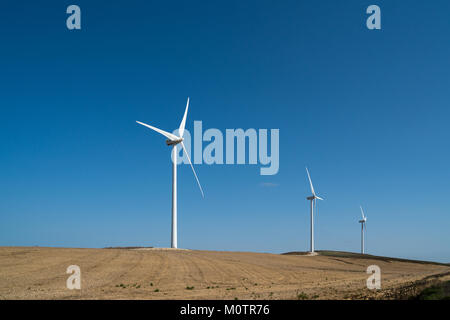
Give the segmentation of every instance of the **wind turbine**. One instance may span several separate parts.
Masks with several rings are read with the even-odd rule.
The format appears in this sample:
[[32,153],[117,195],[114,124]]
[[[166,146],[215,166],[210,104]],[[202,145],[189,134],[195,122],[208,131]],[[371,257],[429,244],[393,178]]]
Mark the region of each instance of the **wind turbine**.
[[172,146],[172,223],[171,246],[173,248],[177,248],[177,181],[177,162],[176,158],[177,152],[177,145],[181,144],[182,147],[191,167],[200,190],[203,198],[204,194],[200,182],[195,171],[188,153],[184,145],[183,141],[183,137],[189,104],[189,98],[188,96],[185,112],[178,130],[179,137],[173,134],[162,130],[144,123],[137,121],[136,122],[153,130],[159,133],[168,138],[169,139],[165,141],[168,146]]
[[364,212],[362,206],[360,206],[362,216],[362,220],[359,220],[359,223],[361,223],[361,254],[365,254],[364,237],[364,232],[366,229],[366,224],[367,218],[364,214]]
[[310,230],[310,252],[314,254],[314,208],[316,208],[316,199],[323,200],[322,198],[316,195],[310,176],[309,172],[307,166],[306,169],[311,189],[312,194],[313,195],[306,198],[311,201],[310,210],[311,221]]

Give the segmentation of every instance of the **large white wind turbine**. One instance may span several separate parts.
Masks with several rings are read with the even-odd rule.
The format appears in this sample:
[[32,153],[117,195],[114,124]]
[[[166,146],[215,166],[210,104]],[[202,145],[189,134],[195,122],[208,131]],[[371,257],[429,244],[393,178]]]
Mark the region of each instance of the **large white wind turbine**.
[[311,179],[308,169],[307,167],[306,170],[311,188],[312,196],[306,197],[308,198],[306,199],[311,201],[310,210],[311,221],[310,228],[310,252],[314,254],[314,210],[316,207],[316,199],[323,200],[322,198],[316,195]]
[[195,171],[188,153],[184,145],[183,141],[183,137],[189,104],[189,98],[188,98],[186,107],[185,112],[180,125],[178,132],[179,136],[173,134],[162,130],[144,123],[137,121],[136,122],[153,130],[159,133],[168,138],[165,143],[169,146],[173,146],[172,153],[172,175],[173,173],[172,182],[172,224],[171,247],[173,248],[177,248],[177,163],[176,159],[177,151],[177,145],[180,143],[189,162],[202,195],[204,198],[204,194],[199,180]]
[[366,224],[367,218],[364,214],[364,212],[362,206],[360,206],[362,216],[362,220],[359,220],[359,223],[361,223],[361,254],[364,254],[365,252],[364,234],[364,231],[366,231]]

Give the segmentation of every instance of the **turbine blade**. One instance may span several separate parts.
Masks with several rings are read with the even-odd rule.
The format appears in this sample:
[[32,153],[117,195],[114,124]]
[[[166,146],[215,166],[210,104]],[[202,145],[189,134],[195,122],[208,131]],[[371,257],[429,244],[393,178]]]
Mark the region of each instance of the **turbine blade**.
[[311,190],[313,195],[315,196],[315,192],[313,186],[310,176],[307,166],[306,169],[308,177],[310,184]]
[[188,111],[189,103],[189,98],[188,96],[187,103],[184,115],[180,125],[179,130],[180,137],[183,137],[185,126]]
[[183,142],[181,142],[182,147],[188,159],[188,160],[193,172],[199,187],[203,198],[204,198],[204,194],[199,180],[196,173],[191,161],[188,153],[187,152]]
[[157,128],[141,122],[137,121],[136,121],[137,123],[147,127],[163,135],[169,139],[173,141],[178,139],[180,138],[173,134]]
[[316,199],[323,200],[325,200],[323,198],[316,196]]
[[365,219],[364,212],[362,206],[360,206],[362,216],[363,220]]

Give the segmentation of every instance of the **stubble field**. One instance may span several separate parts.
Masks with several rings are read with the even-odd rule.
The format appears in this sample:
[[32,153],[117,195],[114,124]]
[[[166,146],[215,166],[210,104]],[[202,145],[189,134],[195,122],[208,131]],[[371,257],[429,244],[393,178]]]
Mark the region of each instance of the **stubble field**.
[[[365,299],[369,298],[382,299],[399,299],[417,293],[420,289],[437,282],[450,279],[450,265],[422,263],[341,253],[324,253],[317,256],[271,254],[267,253],[144,249],[90,249],[23,247],[0,247],[0,299]],[[366,272],[367,267],[374,264],[381,268],[382,278],[382,290],[373,291],[366,288],[366,281],[369,276]],[[78,265],[81,270],[81,290],[70,290],[66,288],[66,281],[69,276],[66,272],[68,265]]]

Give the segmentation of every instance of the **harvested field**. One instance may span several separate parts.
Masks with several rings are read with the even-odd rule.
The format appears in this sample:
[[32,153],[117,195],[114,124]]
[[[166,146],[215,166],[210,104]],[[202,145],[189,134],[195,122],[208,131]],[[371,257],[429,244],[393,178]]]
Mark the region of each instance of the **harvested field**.
[[[440,281],[450,280],[450,266],[447,265],[351,254],[324,252],[316,256],[289,254],[283,255],[263,253],[184,250],[166,250],[146,248],[76,249],[70,248],[18,247],[0,247],[0,299],[236,299],[348,299],[387,298],[391,299],[406,298],[409,291],[413,292],[416,285],[420,289]],[[374,263],[382,270],[382,290],[374,291],[366,289],[366,268]],[[67,290],[66,281],[69,276],[66,272],[68,265],[78,265],[81,269],[81,290]]]

